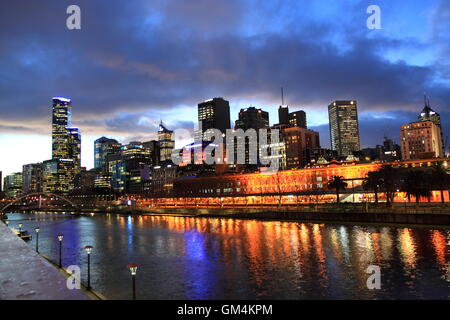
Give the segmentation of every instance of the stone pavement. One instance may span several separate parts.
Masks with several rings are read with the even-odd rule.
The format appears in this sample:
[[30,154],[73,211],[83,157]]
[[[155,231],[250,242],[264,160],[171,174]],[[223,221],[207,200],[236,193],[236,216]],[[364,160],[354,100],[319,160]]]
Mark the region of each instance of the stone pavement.
[[0,222],[0,300],[88,300],[90,299],[85,291],[81,290],[69,290],[66,286],[67,278],[54,266],[38,254],[29,246],[9,229],[3,222]]

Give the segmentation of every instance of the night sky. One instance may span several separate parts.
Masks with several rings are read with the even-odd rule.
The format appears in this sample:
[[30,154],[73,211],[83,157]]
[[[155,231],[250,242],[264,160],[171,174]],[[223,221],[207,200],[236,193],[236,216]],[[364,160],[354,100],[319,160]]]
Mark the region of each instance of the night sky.
[[[357,1],[239,0],[120,0],[100,1],[0,0],[0,169],[6,174],[21,170],[23,164],[51,159],[51,97],[56,96],[70,97],[73,102],[73,125],[80,128],[82,133],[82,164],[90,169],[93,165],[93,141],[103,135],[125,142],[152,139],[161,118],[170,129],[184,128],[192,129],[197,117],[197,103],[219,95],[230,101],[232,122],[236,119],[238,110],[252,105],[270,112],[271,125],[278,121],[277,108],[280,103],[280,87],[284,87],[286,102],[292,110],[305,109],[309,127],[319,131],[322,146],[329,147],[327,106],[334,99],[354,99],[358,101],[361,141],[363,147],[381,144],[384,134],[398,141],[400,124],[415,121],[423,106],[424,92],[429,96],[432,108],[442,115],[444,136],[450,135],[450,0],[399,1],[385,0]],[[72,3],[81,7],[81,30],[68,30],[66,26],[66,9]],[[368,30],[366,8],[373,3],[381,8],[381,30]]]

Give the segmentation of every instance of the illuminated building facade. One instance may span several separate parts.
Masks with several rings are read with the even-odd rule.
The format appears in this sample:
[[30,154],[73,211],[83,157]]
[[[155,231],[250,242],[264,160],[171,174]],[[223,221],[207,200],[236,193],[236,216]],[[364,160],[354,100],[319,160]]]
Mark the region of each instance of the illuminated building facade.
[[102,137],[94,141],[94,168],[104,169],[106,165],[106,159],[107,155],[120,153],[119,152],[122,145],[118,141],[114,139],[110,139],[105,137]]
[[152,164],[151,151],[145,147],[141,142],[131,142],[127,145],[122,146],[119,154],[113,154],[107,155],[107,162],[108,172],[111,176],[111,188],[117,193],[142,193],[144,190],[144,186],[149,179],[149,168]]
[[419,115],[418,118],[419,121],[430,121],[434,123],[438,128],[440,132],[442,148],[442,153],[444,156],[445,152],[445,147],[444,143],[443,132],[441,122],[441,118],[439,114],[432,109],[431,108],[429,104],[429,101],[425,100],[425,106]]
[[357,103],[355,100],[349,100],[347,101],[334,101],[328,106],[330,133],[331,149],[337,151],[339,156],[348,156],[353,154],[353,152],[360,150],[359,126],[358,122]]
[[[377,162],[369,163],[329,163],[308,168],[279,171],[275,173],[265,173],[233,174],[218,176],[190,178],[186,177],[176,179],[174,183],[174,196],[165,200],[159,198],[158,203],[174,204],[179,203],[207,205],[225,204],[230,205],[270,204],[282,203],[286,204],[303,203],[326,203],[334,202],[336,198],[335,190],[328,188],[328,183],[336,176],[341,176],[347,181],[348,186],[341,196],[341,202],[358,202],[373,201],[373,194],[364,190],[363,182],[368,173],[379,170],[383,165],[388,164],[396,168],[410,168],[431,167],[436,160],[447,164],[447,159],[412,160],[403,162],[381,163]],[[407,201],[405,192],[397,192],[395,201]],[[438,191],[433,191],[432,201],[440,201]],[[383,200],[386,195],[379,193],[379,199]],[[151,204],[153,200],[149,200]]]
[[68,127],[71,127],[71,121],[72,111],[71,100],[63,97],[53,97],[52,122],[52,159],[68,159],[70,152],[69,150],[70,148],[67,130]]
[[96,190],[107,191],[111,192],[112,190],[111,184],[112,180],[111,175],[103,172],[99,172],[95,178],[94,183],[94,187]]
[[155,196],[173,196],[174,186],[174,182],[177,177],[179,171],[177,166],[170,164],[165,163],[158,166],[151,168],[150,176],[151,174],[151,188],[150,193]]
[[159,146],[160,158],[160,162],[172,161],[171,160],[171,158],[172,152],[175,146],[174,135],[173,131],[169,130],[164,126],[162,122],[161,122],[159,126],[158,137]]
[[3,187],[6,199],[15,199],[21,195],[22,193],[23,183],[22,174],[21,172],[17,172],[10,175],[5,176],[4,181]]
[[300,168],[304,167],[308,162],[308,156],[307,149],[313,149],[320,148],[319,133],[315,131],[299,127],[292,126],[294,127],[283,128],[282,134],[285,145],[286,161],[286,169]]
[[289,114],[289,124],[292,126],[306,129],[307,127],[306,113],[302,110],[298,110],[300,111],[293,112]]
[[[67,192],[73,188],[73,179],[75,178],[75,174],[79,173],[81,169],[81,135],[79,129],[71,126],[72,107],[70,99],[62,97],[53,97],[52,120],[52,160],[61,160],[57,166],[67,166],[69,172],[62,172],[61,169],[55,170],[62,176],[56,180],[60,182],[53,184],[54,183],[47,184],[47,187],[51,189],[52,184],[56,189],[52,192]],[[71,184],[63,183],[67,178],[71,180]],[[70,189],[63,189],[67,186]],[[70,165],[67,164],[71,161]]]
[[432,158],[434,157],[439,158],[443,157],[442,137],[440,127],[431,121],[420,121],[401,126],[401,130],[400,134],[401,142],[401,151],[403,160],[418,159]]
[[289,112],[289,106],[287,105],[280,105],[278,109],[279,123],[281,125],[288,125],[307,129],[307,126],[306,113],[302,110],[297,111],[293,112]]
[[80,130],[77,128],[70,127],[72,128],[67,128],[68,146],[68,157],[65,159],[69,159],[73,160],[74,164],[74,173],[76,174],[80,172],[81,168],[81,137]]
[[52,159],[43,162],[42,177],[42,192],[67,194],[74,189],[74,181],[75,173],[74,175],[75,167],[73,159]]
[[43,163],[37,163],[35,164],[28,164],[23,166],[22,174],[23,182],[23,192],[24,194],[36,192],[42,192],[42,179]]

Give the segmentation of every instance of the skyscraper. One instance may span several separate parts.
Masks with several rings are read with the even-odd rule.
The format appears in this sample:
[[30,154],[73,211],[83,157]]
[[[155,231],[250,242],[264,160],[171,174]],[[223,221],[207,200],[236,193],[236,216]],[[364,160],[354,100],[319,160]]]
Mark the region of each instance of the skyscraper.
[[241,109],[239,113],[238,118],[235,123],[235,129],[241,129],[246,131],[253,128],[256,132],[256,141],[247,137],[245,137],[245,141],[241,140],[244,138],[238,136],[235,145],[234,151],[237,156],[237,145],[244,143],[245,147],[245,164],[247,165],[247,169],[251,168],[256,169],[257,167],[257,163],[250,163],[250,150],[254,150],[254,152],[258,153],[259,147],[259,129],[269,129],[269,113],[261,109],[257,109],[254,107],[250,107],[245,109]]
[[171,160],[172,151],[173,151],[175,144],[173,131],[169,130],[164,126],[162,122],[161,122],[159,126],[158,137],[159,146],[160,150],[160,161],[162,162]]
[[357,109],[357,102],[354,100],[334,101],[328,106],[330,133],[331,149],[337,151],[339,156],[346,156],[351,155],[355,151],[359,151],[360,149],[359,127]]
[[94,141],[94,167],[96,168],[105,169],[106,163],[106,155],[112,154],[119,153],[120,149],[122,145],[118,141],[114,139],[110,139],[105,137],[102,137]]
[[74,162],[74,167],[75,173],[79,173],[81,169],[81,134],[79,128],[75,128],[71,127],[73,128],[67,128],[68,153],[68,157],[65,159],[72,159]]
[[67,127],[71,127],[71,100],[63,97],[53,97],[52,122],[52,159],[68,159],[70,146],[69,145],[69,139],[67,131]]
[[72,109],[71,100],[63,97],[53,97],[52,120],[52,158],[53,162],[44,162],[43,167],[43,175],[44,177],[43,186],[46,192],[60,192],[65,193],[73,189],[73,180],[76,174],[80,172],[81,168],[81,135],[79,129],[72,127],[71,119]]
[[223,133],[225,133],[226,129],[230,129],[230,109],[229,102],[220,97],[218,97],[203,102],[198,104],[198,114],[199,130],[201,127],[201,131],[203,134],[206,130],[216,128],[214,129],[218,129]]

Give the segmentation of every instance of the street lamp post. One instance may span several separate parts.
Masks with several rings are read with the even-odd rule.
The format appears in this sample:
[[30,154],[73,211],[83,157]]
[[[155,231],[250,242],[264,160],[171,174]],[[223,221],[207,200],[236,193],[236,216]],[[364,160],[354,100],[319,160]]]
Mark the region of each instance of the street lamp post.
[[88,256],[88,266],[87,281],[87,289],[89,290],[91,289],[90,282],[90,256],[92,252],[93,247],[91,246],[85,246],[84,249],[85,249]]
[[61,234],[60,234],[56,237],[58,237],[59,245],[59,268],[62,268],[62,241],[64,236]]
[[36,252],[39,253],[39,236],[40,228],[38,227],[35,228],[36,236]]
[[133,300],[136,300],[136,293],[135,278],[137,271],[138,265],[134,264],[130,264],[127,266],[130,271],[132,278],[132,286]]

